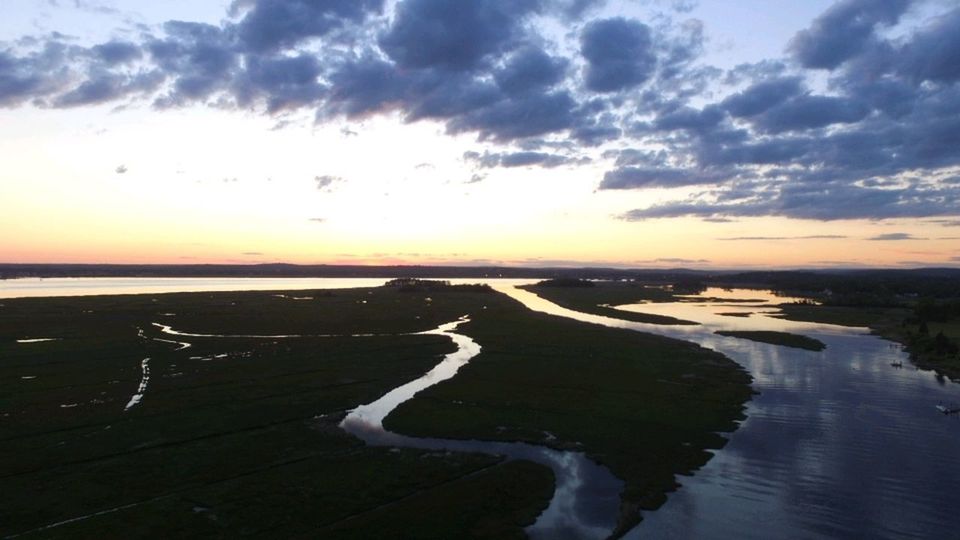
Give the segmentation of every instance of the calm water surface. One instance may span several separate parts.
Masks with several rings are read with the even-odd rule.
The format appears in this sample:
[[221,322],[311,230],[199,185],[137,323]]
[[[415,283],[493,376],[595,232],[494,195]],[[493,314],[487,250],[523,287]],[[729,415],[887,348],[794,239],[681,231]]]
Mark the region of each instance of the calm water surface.
[[[525,303],[531,308],[584,321],[651,332],[692,341],[725,354],[747,369],[759,394],[747,404],[747,418],[729,438],[729,443],[692,477],[680,478],[681,486],[658,511],[645,513],[643,522],[626,536],[631,539],[648,538],[960,538],[960,418],[939,414],[934,407],[938,401],[960,401],[959,387],[929,373],[914,370],[899,346],[867,334],[865,330],[770,318],[769,297],[764,303],[676,303],[621,306],[624,310],[662,314],[703,323],[699,326],[659,326],[620,321],[568,311],[521,291]],[[789,331],[815,337],[828,345],[821,353],[714,335],[715,330],[761,330]],[[756,291],[733,291],[732,297],[757,298]],[[747,318],[718,315],[733,312],[753,313]],[[722,291],[709,289],[703,296],[718,296]],[[903,360],[903,370],[890,365]]]
[[[568,310],[512,286],[529,281],[464,279],[457,282],[485,281],[533,309],[592,323],[660,334],[696,342],[727,355],[751,373],[758,394],[747,404],[747,418],[729,438],[729,443],[692,476],[679,479],[683,485],[660,510],[644,513],[644,520],[627,538],[960,538],[960,419],[935,412],[937,401],[960,401],[959,387],[928,372],[915,371],[898,346],[856,329],[775,319],[771,302],[783,301],[757,292],[708,290],[703,296],[721,300],[619,306],[625,310],[660,314],[701,322],[699,326],[659,326],[612,319]],[[571,454],[518,445],[469,441],[417,440],[382,431],[382,409],[374,414],[368,437],[399,437],[382,443],[438,448],[487,451],[553,462],[555,471],[568,464],[551,506],[531,532],[536,536],[602,537],[608,529],[612,488],[605,469]],[[0,280],[0,297],[225,290],[281,290],[380,286],[385,279],[186,279]],[[719,330],[778,330],[808,335],[827,343],[826,351],[813,352],[718,336],[712,332]],[[749,313],[748,318],[720,315],[733,312]],[[903,370],[890,365],[904,360]],[[745,304],[729,299],[756,300]]]

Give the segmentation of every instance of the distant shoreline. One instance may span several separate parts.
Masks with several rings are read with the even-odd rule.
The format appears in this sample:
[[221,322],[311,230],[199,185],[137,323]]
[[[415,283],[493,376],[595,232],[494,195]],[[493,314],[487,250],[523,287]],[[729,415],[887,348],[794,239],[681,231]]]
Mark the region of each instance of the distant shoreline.
[[660,270],[640,270],[609,268],[549,268],[482,266],[439,266],[397,265],[387,266],[266,264],[244,265],[216,264],[203,265],[71,264],[0,264],[0,279],[33,278],[92,278],[96,277],[129,278],[199,278],[203,277],[218,278],[265,278],[394,278],[403,277],[426,278],[507,278],[542,279],[561,277],[572,277],[590,279],[623,279],[636,278],[639,272],[650,279],[672,280],[680,276],[710,276],[714,273],[680,269]]
[[403,277],[426,278],[510,278],[533,279],[565,278],[614,280],[619,279],[637,279],[658,282],[670,282],[693,279],[707,281],[721,286],[727,280],[742,288],[749,280],[761,285],[769,278],[800,274],[831,275],[885,274],[890,276],[927,275],[960,278],[960,268],[868,269],[699,270],[680,268],[659,269],[643,268],[575,267],[449,266],[437,265],[302,265],[281,263],[265,264],[86,264],[64,263],[56,264],[0,263],[0,280],[23,278],[91,278],[98,277],[127,278],[203,278],[264,278],[394,278]]

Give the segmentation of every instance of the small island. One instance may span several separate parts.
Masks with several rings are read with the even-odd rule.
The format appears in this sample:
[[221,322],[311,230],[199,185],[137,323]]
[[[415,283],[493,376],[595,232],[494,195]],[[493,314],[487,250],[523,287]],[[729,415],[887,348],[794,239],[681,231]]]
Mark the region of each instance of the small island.
[[826,348],[826,344],[816,339],[801,335],[775,331],[716,331],[715,334],[730,337],[734,337],[759,342],[814,351],[821,351]]

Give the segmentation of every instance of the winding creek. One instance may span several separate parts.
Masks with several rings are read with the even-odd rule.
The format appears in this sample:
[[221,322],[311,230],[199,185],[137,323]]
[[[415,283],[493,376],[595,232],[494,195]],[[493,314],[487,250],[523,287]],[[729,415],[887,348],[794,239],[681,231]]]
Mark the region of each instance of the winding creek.
[[[784,300],[753,291],[707,291],[703,296],[712,300],[621,306],[617,309],[665,315],[701,323],[695,326],[663,326],[632,322],[569,310],[513,286],[519,282],[483,280],[531,309],[589,323],[653,333],[690,341],[721,352],[750,372],[757,395],[747,404],[746,418],[729,437],[729,443],[692,476],[680,478],[682,486],[658,511],[645,512],[641,523],[626,538],[955,538],[960,522],[956,509],[960,496],[960,418],[937,413],[933,405],[960,399],[957,386],[928,372],[915,370],[898,346],[859,329],[778,319],[771,304]],[[426,332],[449,337],[458,347],[427,374],[349,412],[341,427],[372,445],[489,453],[538,462],[551,467],[557,478],[557,488],[548,508],[527,531],[532,538],[603,538],[611,532],[619,511],[620,480],[579,452],[563,452],[527,444],[406,437],[383,429],[382,421],[395,407],[422,389],[455,376],[457,370],[480,352],[480,345],[456,331],[465,318]],[[818,338],[828,346],[823,352],[812,352],[716,335],[716,330],[775,330]],[[163,325],[157,324],[168,335],[191,336]],[[722,297],[757,299],[750,303],[730,302]],[[747,317],[728,316],[739,311]]]

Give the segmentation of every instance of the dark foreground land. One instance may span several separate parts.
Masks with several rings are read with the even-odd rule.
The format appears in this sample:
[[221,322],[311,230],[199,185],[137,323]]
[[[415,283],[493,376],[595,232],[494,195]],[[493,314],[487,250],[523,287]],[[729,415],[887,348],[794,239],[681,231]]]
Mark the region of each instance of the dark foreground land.
[[[337,428],[343,413],[423,374],[454,348],[446,337],[431,335],[399,335],[426,330],[468,314],[472,321],[458,330],[476,340],[484,350],[453,379],[425,391],[387,418],[387,427],[407,434],[526,441],[584,451],[625,481],[622,527],[636,522],[636,507],[656,507],[675,484],[674,475],[700,467],[724,440],[716,432],[733,429],[750,392],[748,375],[724,357],[683,342],[573,322],[529,311],[507,297],[491,291],[381,288],[288,293],[208,293],[3,300],[0,318],[0,537],[24,533],[26,537],[318,536],[328,538],[517,538],[545,507],[553,491],[553,473],[541,465],[491,456],[368,446]],[[156,321],[190,333],[308,336],[287,338],[221,338],[175,337],[159,333]],[[142,361],[148,357],[150,377],[140,403],[125,411],[143,376]],[[382,334],[363,337],[308,337],[323,334]],[[190,349],[151,338],[191,342]],[[17,343],[29,338],[59,338],[50,342]]]

